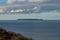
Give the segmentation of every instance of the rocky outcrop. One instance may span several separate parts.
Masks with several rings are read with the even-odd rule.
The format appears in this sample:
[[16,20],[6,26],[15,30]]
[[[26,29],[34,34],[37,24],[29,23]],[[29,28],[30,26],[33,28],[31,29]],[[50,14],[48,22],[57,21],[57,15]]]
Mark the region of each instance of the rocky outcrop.
[[0,40],[32,40],[32,38],[28,38],[23,36],[23,35],[12,32],[7,32],[6,30],[2,29],[0,29]]

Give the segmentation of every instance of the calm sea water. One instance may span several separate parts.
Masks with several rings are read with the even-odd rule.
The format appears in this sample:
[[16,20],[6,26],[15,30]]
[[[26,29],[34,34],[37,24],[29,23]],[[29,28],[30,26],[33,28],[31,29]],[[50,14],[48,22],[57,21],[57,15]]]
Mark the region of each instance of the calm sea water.
[[1,20],[0,23],[0,27],[1,27],[9,31],[13,31],[14,32],[19,33],[27,37],[31,37],[35,40],[60,40],[60,21],[58,20],[53,21],[55,20],[48,20],[50,21],[44,20],[46,21],[41,21],[37,20],[39,21],[35,20],[24,20],[26,21],[22,20],[18,21],[14,20]]

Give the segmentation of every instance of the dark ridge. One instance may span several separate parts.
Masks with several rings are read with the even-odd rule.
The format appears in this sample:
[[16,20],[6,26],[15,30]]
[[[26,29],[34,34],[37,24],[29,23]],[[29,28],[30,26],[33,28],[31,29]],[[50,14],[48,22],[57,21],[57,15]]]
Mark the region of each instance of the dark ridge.
[[17,19],[17,21],[24,20],[38,20],[43,21],[43,19]]
[[32,38],[28,38],[20,34],[13,32],[9,32],[4,29],[1,29],[0,27],[0,40],[32,40]]

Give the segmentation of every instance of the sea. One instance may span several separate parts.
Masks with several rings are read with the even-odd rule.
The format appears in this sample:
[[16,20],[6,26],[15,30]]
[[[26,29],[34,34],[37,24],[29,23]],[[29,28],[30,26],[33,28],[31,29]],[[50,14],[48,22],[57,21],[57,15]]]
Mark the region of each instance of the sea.
[[33,40],[60,40],[60,20],[0,20],[0,28],[3,28],[7,30],[7,31],[11,31],[14,32],[19,33],[29,38],[33,38]]

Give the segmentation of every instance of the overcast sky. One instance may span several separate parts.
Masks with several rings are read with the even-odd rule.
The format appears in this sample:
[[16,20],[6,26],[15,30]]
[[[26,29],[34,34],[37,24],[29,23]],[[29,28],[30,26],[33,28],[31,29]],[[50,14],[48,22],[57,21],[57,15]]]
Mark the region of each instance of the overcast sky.
[[[33,18],[38,19],[46,19],[53,20],[51,19],[56,20],[60,20],[60,11],[59,13],[60,9],[60,0],[27,0],[30,2],[40,2],[41,4],[40,5],[42,9],[40,9],[42,12],[43,13],[31,14],[0,14],[0,20],[11,20],[20,19],[20,18],[22,19],[27,18],[25,19],[29,18],[31,18],[35,19]],[[27,1],[25,0],[0,0],[0,2],[4,2],[9,5],[6,6],[11,5],[15,2],[18,1],[22,2],[23,1]],[[0,3],[0,9],[1,7],[2,3],[1,5]],[[6,7],[4,4],[4,9]],[[45,12],[43,11],[47,11],[48,12]],[[51,11],[48,11],[49,9]],[[15,4],[14,3],[14,5],[15,5]],[[43,8],[44,8],[44,9],[43,10]],[[47,8],[47,9],[46,10],[46,8]],[[54,9],[54,10],[53,11],[53,9]]]

